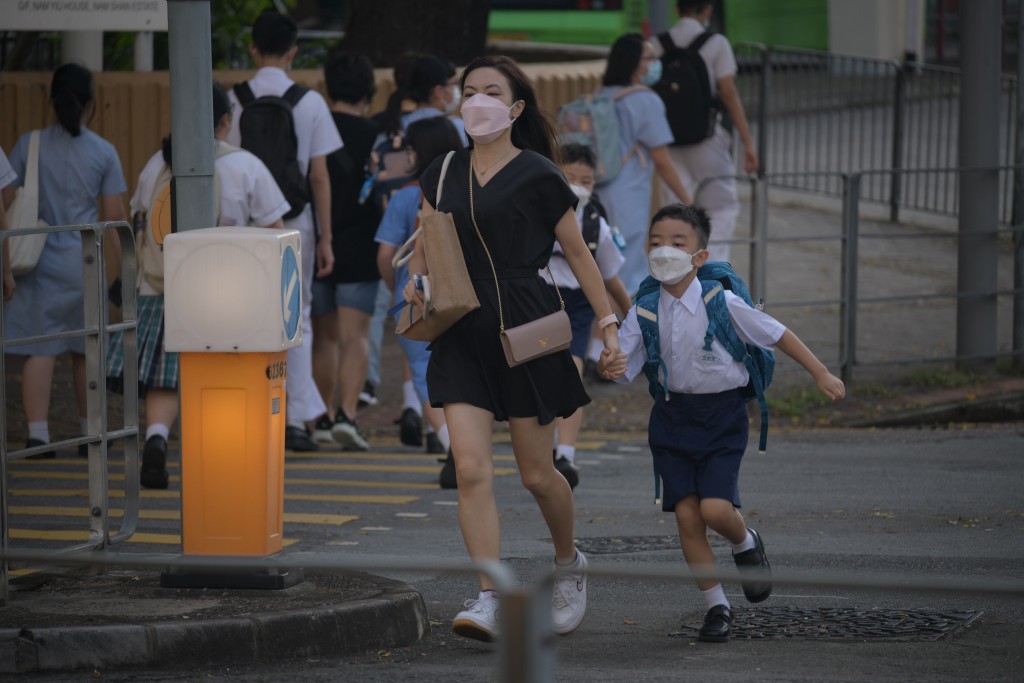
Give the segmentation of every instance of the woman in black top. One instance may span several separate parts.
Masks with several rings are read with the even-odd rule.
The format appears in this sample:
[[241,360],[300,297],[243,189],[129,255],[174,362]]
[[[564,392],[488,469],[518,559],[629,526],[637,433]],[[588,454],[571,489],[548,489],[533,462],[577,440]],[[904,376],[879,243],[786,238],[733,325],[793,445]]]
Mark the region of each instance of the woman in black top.
[[[575,215],[576,198],[552,159],[555,146],[551,121],[538,107],[533,87],[518,66],[505,56],[475,59],[462,74],[462,115],[473,147],[457,152],[448,166],[440,207],[433,207],[442,159],[437,159],[421,176],[424,215],[438,210],[452,213],[466,261],[481,307],[461,319],[434,342],[427,377],[431,404],[444,408],[458,477],[460,527],[471,558],[476,561],[499,559],[499,521],[493,490],[492,433],[494,420],[509,421],[513,449],[523,483],[535,498],[551,533],[559,573],[553,601],[554,631],[564,635],[578,627],[586,606],[586,561],[573,545],[574,500],[569,485],[554,467],[551,453],[555,417],[567,417],[589,401],[568,350],[509,368],[500,345],[498,297],[490,261],[473,224],[470,204],[500,282],[505,327],[520,325],[556,311],[559,304],[537,272],[547,264],[556,238],[604,328],[605,354],[618,354],[617,329],[601,276],[583,240]],[[480,576],[482,592],[452,621],[455,633],[486,641],[498,636],[497,604],[490,578]],[[410,273],[427,273],[419,242],[409,266]],[[403,293],[407,301],[423,301],[412,280]]]

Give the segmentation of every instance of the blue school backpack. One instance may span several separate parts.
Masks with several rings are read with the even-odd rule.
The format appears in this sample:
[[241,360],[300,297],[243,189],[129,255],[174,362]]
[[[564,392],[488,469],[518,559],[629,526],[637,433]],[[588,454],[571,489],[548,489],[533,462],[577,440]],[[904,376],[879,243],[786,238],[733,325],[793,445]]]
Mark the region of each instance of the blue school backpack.
[[[766,449],[768,422],[767,404],[764,393],[771,382],[775,365],[774,353],[742,341],[735,330],[728,312],[724,290],[729,290],[749,305],[755,307],[746,284],[734,271],[729,263],[722,261],[707,261],[697,272],[709,321],[704,340],[704,351],[710,351],[713,339],[717,339],[732,357],[746,366],[750,379],[747,386],[741,389],[741,395],[748,401],[757,398],[761,412],[761,425],[759,451],[763,453]],[[664,385],[659,377],[659,369],[667,385],[667,369],[660,355],[658,317],[658,305],[661,284],[651,276],[641,283],[636,297],[637,315],[647,353],[647,360],[643,369],[649,381],[649,391],[654,399],[668,398]]]
[[556,119],[559,132],[558,139],[560,144],[576,143],[590,147],[594,153],[597,164],[595,179],[597,183],[605,183],[616,177],[635,150],[622,154],[618,118],[615,102],[625,96],[641,90],[650,90],[644,85],[634,85],[622,88],[610,97],[597,94],[582,95],[558,108]]

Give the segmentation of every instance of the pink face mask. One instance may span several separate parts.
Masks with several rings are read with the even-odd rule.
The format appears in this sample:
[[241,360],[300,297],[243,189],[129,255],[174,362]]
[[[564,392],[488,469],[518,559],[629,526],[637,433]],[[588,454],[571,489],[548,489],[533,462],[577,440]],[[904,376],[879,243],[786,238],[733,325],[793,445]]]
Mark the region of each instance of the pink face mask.
[[514,120],[510,115],[511,107],[505,104],[499,99],[482,93],[478,93],[466,99],[461,106],[461,113],[465,126],[466,132],[477,144],[486,144],[492,142],[506,129],[512,126]]

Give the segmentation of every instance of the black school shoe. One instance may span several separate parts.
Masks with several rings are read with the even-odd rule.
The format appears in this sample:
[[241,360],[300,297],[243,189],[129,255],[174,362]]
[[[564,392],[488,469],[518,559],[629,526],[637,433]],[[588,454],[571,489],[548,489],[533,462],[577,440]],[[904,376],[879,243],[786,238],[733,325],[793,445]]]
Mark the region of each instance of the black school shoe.
[[755,541],[755,547],[732,556],[740,574],[751,574],[760,580],[741,581],[745,597],[750,603],[758,603],[767,599],[772,592],[771,573],[770,566],[766,556],[763,543],[759,535],[755,530],[748,528]]
[[553,451],[553,458],[555,467],[558,472],[562,474],[569,484],[572,490],[579,484],[579,473],[578,468],[565,457],[557,455],[557,451]]
[[402,444],[409,446],[419,446],[423,444],[422,425],[421,419],[414,409],[410,408],[405,408],[398,422],[400,426],[400,440]]
[[155,434],[146,440],[143,451],[143,457],[140,472],[140,482],[143,487],[153,489],[167,489],[169,484],[169,476],[166,469],[167,443],[165,438]]
[[[43,452],[28,456],[26,456],[26,459],[50,459],[56,457],[56,452],[54,450]],[[25,448],[31,448],[45,445],[48,443],[38,439],[28,438],[26,444]]]
[[447,457],[441,470],[439,476],[439,484],[441,489],[458,489],[458,484],[456,470],[452,451],[449,449],[447,453]]
[[[446,453],[446,450],[441,443],[439,438],[436,433],[432,432],[426,433],[425,442],[425,452],[428,454],[442,455],[443,457]],[[444,462],[447,457],[438,458],[438,462]]]
[[704,622],[699,632],[698,640],[704,642],[727,642],[731,634],[732,616],[730,607],[725,605],[716,605],[707,612],[704,618]]
[[290,451],[299,452],[312,452],[319,451],[320,447],[311,437],[307,429],[291,425],[287,425],[285,433],[285,449]]

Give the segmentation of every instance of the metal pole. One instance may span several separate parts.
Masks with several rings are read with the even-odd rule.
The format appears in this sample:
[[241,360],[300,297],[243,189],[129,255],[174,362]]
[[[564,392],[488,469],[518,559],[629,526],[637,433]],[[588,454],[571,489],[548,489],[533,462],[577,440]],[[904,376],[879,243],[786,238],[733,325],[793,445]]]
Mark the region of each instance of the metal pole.
[[[1017,57],[1016,100],[1015,155],[1013,213],[1013,225],[1019,230],[1024,222],[1024,131],[1024,63],[1024,2],[1017,2]],[[1024,292],[1024,233],[1018,231],[1013,233],[1014,280],[1012,348],[1014,352],[1013,363],[1016,370],[1024,369]]]
[[173,175],[171,187],[174,231],[213,227],[216,220],[213,179],[214,159],[212,108],[212,61],[210,0],[168,0],[168,17]]
[[962,12],[961,52],[962,58],[959,128],[959,164],[962,168],[959,187],[960,206],[957,281],[957,356],[978,359],[958,361],[957,368],[962,371],[990,371],[995,368],[997,299],[998,213],[999,118],[1001,42],[1001,3],[994,0],[972,3],[970,11]]
[[759,176],[751,177],[752,188],[751,235],[750,252],[750,276],[751,294],[755,302],[759,299],[766,299],[767,244],[768,182]]
[[856,353],[856,326],[858,290],[858,257],[859,207],[861,174],[856,173],[843,177],[842,233],[840,313],[840,377],[846,386],[848,393],[852,394],[854,368]]
[[903,158],[904,121],[906,102],[906,80],[912,66],[908,60],[896,66],[893,127],[892,154],[891,160],[893,172],[890,179],[890,222],[895,223],[899,222],[899,212],[901,197],[901,190]]
[[556,664],[555,649],[552,635],[551,608],[552,583],[550,577],[537,585],[513,588],[499,594],[502,630],[499,653],[499,667],[502,683],[553,683],[556,679]]
[[133,64],[135,72],[152,72],[154,69],[154,57],[153,53],[154,35],[152,31],[140,31],[135,34],[134,45],[134,55]]
[[757,175],[762,178],[767,174],[768,161],[768,120],[771,72],[771,55],[770,48],[766,46],[761,46],[762,54],[762,64],[760,84],[757,140],[758,166]]
[[648,0],[648,21],[651,34],[655,36],[658,34],[668,30],[672,24],[672,20],[669,0]]
[[108,483],[106,453],[106,404],[105,367],[106,336],[103,322],[106,294],[103,246],[99,231],[94,227],[81,232],[83,259],[84,301],[84,322],[87,329],[96,331],[85,334],[85,365],[87,392],[87,414],[88,432],[90,436],[101,435],[100,444],[88,444],[88,482],[90,515],[89,520],[89,539],[95,549],[104,549],[109,543],[108,516]]

